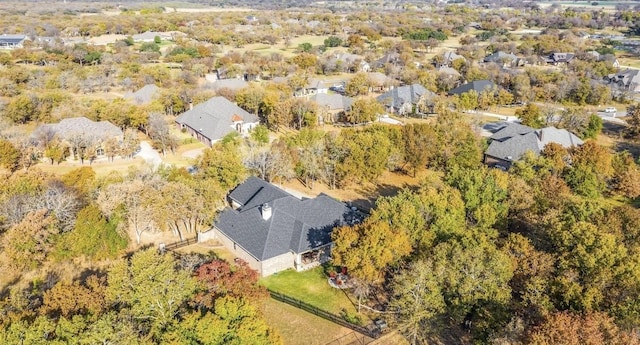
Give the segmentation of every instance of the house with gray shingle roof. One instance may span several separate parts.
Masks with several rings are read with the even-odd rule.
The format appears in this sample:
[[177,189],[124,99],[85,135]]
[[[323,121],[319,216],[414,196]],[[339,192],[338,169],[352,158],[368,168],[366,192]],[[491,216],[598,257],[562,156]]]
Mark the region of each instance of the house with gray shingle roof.
[[467,92],[474,91],[479,94],[487,90],[491,90],[498,87],[496,84],[489,80],[477,80],[459,86],[449,91],[449,95],[459,95]]
[[[122,142],[124,134],[122,130],[118,127],[107,121],[93,121],[85,117],[77,117],[73,118],[66,118],[55,124],[45,124],[38,127],[32,135],[33,137],[50,136],[54,136],[67,146],[71,154],[75,155],[81,153],[80,150],[85,152],[80,157],[88,156],[100,156],[104,154],[104,149],[103,145],[107,140],[114,139],[118,142]],[[88,155],[86,149],[93,150]]]
[[350,109],[353,101],[350,97],[335,93],[330,94],[324,93],[319,93],[310,97],[310,100],[314,102],[318,105],[318,124],[337,122],[339,120],[340,116]]
[[540,129],[536,129],[516,123],[506,122],[503,126],[489,138],[491,142],[484,154],[484,163],[492,167],[500,167],[508,170],[514,162],[522,158],[526,152],[531,152],[536,155],[539,155],[547,144],[551,143],[555,143],[567,148],[583,145],[583,141],[572,133],[564,129],[558,129],[554,127],[548,127]]
[[428,100],[433,98],[436,95],[419,84],[411,84],[413,85],[408,85],[397,87],[381,95],[376,98],[378,102],[383,104],[389,112],[404,115],[412,113],[416,110],[417,106],[422,102],[426,104]]
[[234,131],[242,135],[248,135],[249,131],[259,124],[259,118],[255,115],[247,112],[230,101],[223,97],[218,96],[212,98],[205,102],[197,105],[190,110],[177,117],[175,121],[179,125],[181,129],[186,131],[203,143],[210,146],[228,134]]
[[134,92],[130,92],[125,94],[124,98],[133,102],[139,105],[145,105],[150,103],[156,99],[160,96],[160,88],[153,84],[148,84]]
[[335,227],[352,223],[355,218],[354,213],[347,205],[323,194],[311,199],[300,199],[257,177],[251,177],[236,187],[228,196],[229,206],[218,215],[211,230],[200,234],[200,238],[215,238],[228,248],[235,256],[245,261],[263,277],[288,269],[303,270],[318,266],[329,259],[331,246],[331,233]]
[[483,61],[486,63],[495,63],[500,65],[504,67],[513,65],[519,61],[517,56],[511,53],[506,53],[502,51],[498,51],[485,57]]

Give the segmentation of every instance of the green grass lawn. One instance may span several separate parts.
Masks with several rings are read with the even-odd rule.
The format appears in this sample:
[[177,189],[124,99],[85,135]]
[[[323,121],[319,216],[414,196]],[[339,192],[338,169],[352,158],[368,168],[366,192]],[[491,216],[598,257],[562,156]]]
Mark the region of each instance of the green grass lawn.
[[275,291],[305,302],[316,307],[339,315],[344,309],[348,314],[353,315],[357,312],[356,308],[344,291],[331,287],[328,283],[322,266],[314,269],[302,272],[297,272],[293,270],[284,271],[260,280],[260,284],[270,289]]

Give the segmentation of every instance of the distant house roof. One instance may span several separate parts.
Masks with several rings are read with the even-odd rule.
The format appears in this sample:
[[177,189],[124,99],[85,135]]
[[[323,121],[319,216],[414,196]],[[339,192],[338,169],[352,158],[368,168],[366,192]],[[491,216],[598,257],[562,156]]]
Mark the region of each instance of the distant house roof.
[[449,91],[449,95],[459,95],[473,90],[479,93],[483,92],[484,90],[491,89],[498,86],[490,80],[478,80],[472,82],[461,85]]
[[383,56],[379,59],[375,61],[375,65],[379,67],[383,66],[388,63],[392,64],[396,64],[400,62],[400,54],[396,52],[389,52]]
[[483,61],[486,62],[502,63],[507,62],[512,62],[518,59],[519,58],[515,55],[511,53],[507,53],[500,51],[499,51],[485,57]]
[[412,104],[417,104],[423,95],[436,95],[430,91],[425,88],[419,84],[411,84],[413,85],[408,85],[397,87],[377,97],[377,101],[389,107],[395,108],[399,108],[408,102]]
[[0,47],[12,47],[20,45],[26,38],[26,37],[27,36],[23,35],[2,34],[1,36],[0,34]]
[[449,64],[454,61],[458,59],[462,59],[466,61],[466,57],[465,59],[464,56],[457,54],[456,53],[451,51],[446,51],[448,52],[443,53],[443,57],[444,61],[445,64]]
[[[330,235],[334,227],[348,223],[351,210],[343,203],[323,194],[311,199],[299,199],[265,181],[251,176],[248,180],[238,186],[229,194],[229,198],[241,206],[237,209],[227,208],[215,219],[214,226],[246,251],[259,260],[266,260],[289,252],[302,253],[331,243]],[[265,220],[262,215],[261,211],[263,205],[268,205],[271,209],[271,216]]]
[[64,140],[80,135],[92,138],[98,141],[105,140],[112,137],[122,137],[123,133],[120,128],[107,121],[96,122],[84,117],[62,119],[58,124],[48,124],[42,125],[36,129],[36,132],[48,130],[52,131],[60,138]]
[[617,73],[607,76],[606,79],[611,82],[616,84],[620,87],[636,92],[640,92],[640,70],[636,69],[630,69],[628,68]]
[[450,67],[444,66],[440,66],[442,67],[437,68],[438,73],[442,73],[451,76],[459,77],[462,75],[455,69]]
[[235,130],[234,126],[236,122],[251,123],[258,123],[259,120],[257,116],[249,113],[223,97],[214,97],[203,103],[197,105],[192,109],[184,113],[176,118],[176,122],[181,125],[187,126],[196,131],[201,135],[213,142],[222,138],[229,133]]
[[146,32],[139,34],[133,35],[132,37],[134,41],[143,42],[151,42],[155,41],[155,37],[159,37],[161,38],[167,34],[159,32],[146,31]]
[[542,57],[543,61],[550,63],[556,64],[557,63],[567,63],[572,60],[575,56],[575,54],[573,53],[560,53],[556,52],[548,55],[549,56]]
[[367,72],[368,79],[375,85],[383,85],[385,86],[395,84],[396,82],[395,80],[380,72],[369,72],[368,74]]
[[330,111],[331,110],[347,110],[352,106],[353,100],[349,97],[338,94],[333,94],[320,93],[313,95],[310,99],[320,106],[328,107]]
[[159,94],[160,88],[153,84],[148,84],[143,87],[135,92],[125,94],[124,98],[132,101],[139,105],[143,105],[151,103],[155,99],[156,99],[160,96]]
[[506,161],[512,162],[518,160],[529,150],[538,156],[547,144],[554,143],[561,145],[566,148],[582,145],[583,141],[573,134],[564,129],[558,129],[554,127],[548,127],[536,130],[530,127],[514,123],[506,123],[504,127],[493,134],[490,138],[493,139],[485,152],[486,155]]

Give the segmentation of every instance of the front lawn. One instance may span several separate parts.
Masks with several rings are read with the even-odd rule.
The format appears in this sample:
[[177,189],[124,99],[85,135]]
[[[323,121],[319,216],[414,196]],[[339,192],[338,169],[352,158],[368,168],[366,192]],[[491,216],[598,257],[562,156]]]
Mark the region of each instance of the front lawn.
[[328,283],[327,278],[322,267],[302,272],[291,270],[283,271],[260,280],[260,284],[272,290],[302,301],[323,310],[339,315],[345,312],[350,315],[355,315],[357,312],[356,308],[344,291],[331,287]]

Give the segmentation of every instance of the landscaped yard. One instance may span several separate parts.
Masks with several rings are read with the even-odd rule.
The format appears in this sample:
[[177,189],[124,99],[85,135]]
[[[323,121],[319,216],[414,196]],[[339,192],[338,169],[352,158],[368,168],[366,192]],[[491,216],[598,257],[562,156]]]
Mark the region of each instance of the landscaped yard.
[[[339,315],[345,311],[350,315],[356,315],[357,309],[343,290],[332,288],[328,283],[322,266],[314,269],[302,272],[297,272],[293,270],[284,271],[260,280],[260,284],[274,291],[279,292],[293,298],[300,300],[323,310]],[[364,317],[362,317],[364,323],[367,323]]]

